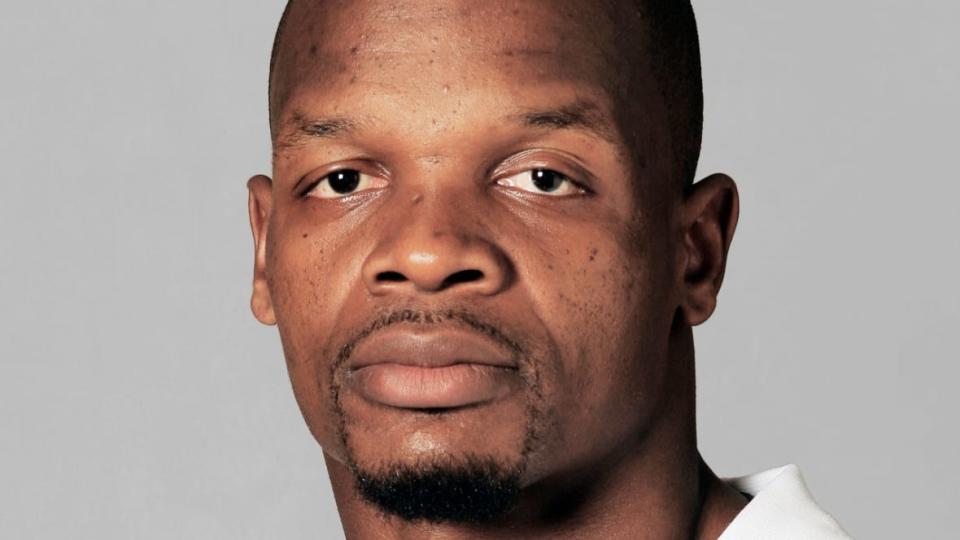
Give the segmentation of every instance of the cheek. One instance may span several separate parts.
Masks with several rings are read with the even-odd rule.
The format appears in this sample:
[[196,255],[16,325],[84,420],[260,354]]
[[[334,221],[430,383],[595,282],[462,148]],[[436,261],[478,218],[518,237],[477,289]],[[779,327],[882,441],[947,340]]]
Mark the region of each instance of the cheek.
[[269,284],[279,331],[290,379],[298,405],[311,432],[324,449],[337,454],[339,442],[329,389],[329,368],[336,354],[328,338],[336,323],[337,306],[343,305],[339,292],[350,290],[343,280],[347,274],[340,267],[346,258],[330,256],[339,248],[324,235],[291,227],[289,231],[279,231],[268,246],[268,268]]
[[[579,442],[593,448],[607,438],[612,439],[634,433],[656,402],[665,363],[670,314],[661,269],[662,247],[637,245],[637,237],[604,230],[593,230],[575,237],[565,236],[563,241],[540,251],[541,262],[530,270],[530,289],[539,313],[563,352],[559,373],[553,374],[553,402],[565,432],[564,441],[575,448]],[[597,422],[596,418],[617,418],[618,422]]]
[[330,266],[331,260],[329,256],[332,246],[319,235],[291,227],[289,231],[284,230],[272,235],[267,253],[268,261],[268,276],[271,296],[277,316],[279,329],[284,343],[296,349],[315,338],[317,328],[325,328],[329,322],[325,319],[330,315],[330,301],[334,300],[328,293],[337,274]]
[[[651,293],[654,279],[649,267],[638,254],[631,253],[608,232],[594,231],[576,238],[565,236],[563,241],[553,246],[540,246],[535,250],[539,255],[526,270],[528,286],[543,319],[561,342],[595,350],[593,346],[602,344],[606,348],[612,335],[618,343],[624,331],[633,325],[628,319],[634,317],[638,306],[650,304],[653,300]],[[526,252],[535,251],[527,247]]]

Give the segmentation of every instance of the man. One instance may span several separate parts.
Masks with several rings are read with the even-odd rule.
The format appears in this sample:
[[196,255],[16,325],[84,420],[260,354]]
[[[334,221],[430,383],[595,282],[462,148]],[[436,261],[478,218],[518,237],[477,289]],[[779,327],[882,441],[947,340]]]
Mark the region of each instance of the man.
[[273,179],[257,175],[248,182],[256,251],[252,311],[264,324],[277,324],[297,401],[309,428],[322,448],[347,538],[712,538],[843,538],[836,523],[814,505],[793,466],[729,482],[720,481],[700,458],[696,444],[692,327],[705,321],[714,310],[739,209],[735,182],[721,174],[692,183],[700,148],[702,97],[696,28],[690,4],[680,1],[298,1],[289,4],[278,28],[270,75],[270,118],[274,149]]

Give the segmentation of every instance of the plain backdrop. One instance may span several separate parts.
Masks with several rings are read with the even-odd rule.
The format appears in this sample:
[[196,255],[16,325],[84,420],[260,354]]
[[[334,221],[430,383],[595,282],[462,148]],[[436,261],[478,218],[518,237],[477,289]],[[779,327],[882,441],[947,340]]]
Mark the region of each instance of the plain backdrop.
[[[281,0],[7,2],[0,10],[0,232],[0,538],[169,539],[339,538],[342,534],[318,447],[304,426],[290,390],[276,330],[258,325],[248,310],[253,248],[247,221],[245,179],[270,170],[266,85],[269,52]],[[695,1],[701,30],[706,98],[706,123],[700,175],[723,170],[739,181],[743,207],[718,312],[697,331],[699,435],[703,455],[720,475],[733,476],[797,462],[818,500],[858,539],[956,538],[958,419],[956,327],[960,324],[956,171],[960,48],[956,30],[960,4],[948,1],[703,1]]]

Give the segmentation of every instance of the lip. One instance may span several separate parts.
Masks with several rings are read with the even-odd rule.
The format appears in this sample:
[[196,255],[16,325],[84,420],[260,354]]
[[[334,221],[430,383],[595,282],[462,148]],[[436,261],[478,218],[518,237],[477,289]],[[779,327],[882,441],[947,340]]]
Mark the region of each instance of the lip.
[[375,333],[356,347],[347,366],[348,370],[347,386],[369,401],[396,408],[411,409],[450,409],[477,405],[498,400],[510,394],[519,384],[517,365],[514,359],[499,346],[486,337],[460,329],[420,330],[401,326]]

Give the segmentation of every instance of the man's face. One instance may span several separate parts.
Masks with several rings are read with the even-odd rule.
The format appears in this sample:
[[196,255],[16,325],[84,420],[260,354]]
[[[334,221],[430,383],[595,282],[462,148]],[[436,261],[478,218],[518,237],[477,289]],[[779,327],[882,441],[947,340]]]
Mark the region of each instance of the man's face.
[[[339,5],[292,7],[274,82],[276,133],[273,183],[257,200],[267,229],[262,279],[253,302],[260,320],[277,321],[295,394],[309,428],[328,455],[358,471],[372,473],[483,462],[517,473],[522,486],[584,468],[641,438],[668,392],[667,348],[677,308],[675,200],[659,141],[665,133],[653,82],[633,74],[628,91],[603,15],[545,2],[415,2],[399,7],[392,3],[348,2]],[[639,127],[626,138],[621,127],[627,114]]]

